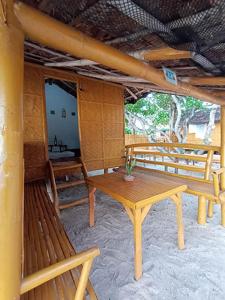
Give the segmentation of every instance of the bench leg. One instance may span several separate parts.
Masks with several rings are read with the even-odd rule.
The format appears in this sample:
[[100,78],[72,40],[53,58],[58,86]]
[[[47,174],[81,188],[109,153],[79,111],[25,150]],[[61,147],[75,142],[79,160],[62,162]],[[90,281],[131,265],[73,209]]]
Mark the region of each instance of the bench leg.
[[224,228],[225,226],[225,203],[222,203],[221,206],[221,224]]
[[178,246],[180,250],[184,249],[185,246],[184,241],[184,231],[183,222],[182,205],[182,198],[180,194],[176,194],[176,195],[171,196],[171,198],[174,202],[176,205],[176,214],[178,230]]
[[134,222],[134,247],[135,265],[135,279],[138,280],[141,278],[142,274],[142,219],[141,208],[137,209],[135,209],[133,210]]
[[95,206],[95,194],[96,188],[92,187],[90,187],[89,190],[89,226],[92,227],[94,226],[95,218],[94,212]]
[[213,215],[214,203],[213,202],[209,200],[208,203],[208,217],[211,218],[213,217]]
[[198,201],[198,224],[204,225],[206,222],[206,198],[203,196],[199,196]]

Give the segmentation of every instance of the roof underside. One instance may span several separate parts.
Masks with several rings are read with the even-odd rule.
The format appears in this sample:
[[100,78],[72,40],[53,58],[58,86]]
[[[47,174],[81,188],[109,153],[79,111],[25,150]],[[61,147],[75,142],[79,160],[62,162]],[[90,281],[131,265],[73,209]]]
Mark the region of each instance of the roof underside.
[[[162,0],[82,0],[78,1],[68,0],[25,0],[24,2],[71,26],[85,33],[126,53],[135,52],[142,50],[146,50],[170,47],[181,50],[187,50],[191,52],[191,58],[181,59],[150,61],[151,65],[159,69],[165,66],[172,68],[180,79],[190,77],[224,76],[225,72],[225,0],[172,0],[168,1]],[[25,44],[25,57],[26,61],[42,64],[79,60],[79,58],[68,55],[27,40]],[[83,66],[63,67],[84,75],[117,82],[120,75],[125,76],[116,70],[111,70],[101,65],[87,65]],[[127,99],[133,101],[149,91],[163,90],[153,84],[135,80],[131,81],[125,82]],[[224,85],[218,86],[202,86],[202,88],[217,91],[224,90]]]

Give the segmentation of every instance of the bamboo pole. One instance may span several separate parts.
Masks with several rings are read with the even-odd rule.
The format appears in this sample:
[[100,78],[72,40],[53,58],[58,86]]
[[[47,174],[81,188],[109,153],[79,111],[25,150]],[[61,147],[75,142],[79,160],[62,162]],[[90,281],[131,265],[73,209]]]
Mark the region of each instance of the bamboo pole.
[[[221,168],[225,167],[225,106],[221,106]],[[225,188],[225,175],[223,172],[221,175],[221,187],[223,191]]]
[[165,60],[184,59],[191,58],[192,56],[191,52],[190,51],[178,50],[173,48],[167,47],[166,48],[162,48],[144,51],[143,56],[145,60],[154,61]]
[[194,77],[186,78],[182,81],[187,82],[193,85],[197,85],[214,86],[224,86],[225,84],[225,77],[213,77],[207,76],[209,77]]
[[176,86],[166,81],[162,72],[144,63],[139,60],[124,53],[95,39],[91,38],[75,29],[68,26],[20,2],[14,3],[14,10],[27,36],[33,40],[50,47],[70,54],[79,57],[95,61],[101,64],[120,71],[124,73],[144,79],[164,88],[169,89],[177,93],[184,93],[203,100],[218,104],[223,104],[224,100],[200,89],[185,83],[179,82]]
[[22,131],[23,111],[22,107],[23,93],[23,66],[24,62],[23,55],[23,51],[24,35],[13,13],[13,0],[8,0],[5,7],[1,6],[5,1],[1,1],[0,5],[4,10],[4,18],[0,17],[0,113],[0,299],[5,300],[19,299],[20,284],[21,278],[22,238],[22,218],[23,196],[23,136]]

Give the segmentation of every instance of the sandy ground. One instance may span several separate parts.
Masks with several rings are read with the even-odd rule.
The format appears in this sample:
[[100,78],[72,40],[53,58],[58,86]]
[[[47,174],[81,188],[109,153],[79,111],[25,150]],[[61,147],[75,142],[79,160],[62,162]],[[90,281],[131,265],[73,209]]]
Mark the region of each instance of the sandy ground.
[[[137,283],[134,279],[133,248],[133,235],[132,226],[124,210],[121,205],[108,196],[98,191],[96,205],[96,225],[92,228],[88,228],[88,205],[79,206],[62,211],[61,216],[62,221],[71,240],[78,252],[96,245],[100,248],[101,254],[95,261],[91,274],[91,280],[100,300],[170,300],[174,299],[213,300],[225,300],[225,228],[220,226],[220,209],[216,206],[214,217],[208,221],[205,226],[198,225],[196,221],[197,207],[197,199],[189,195],[183,196],[183,208],[185,231],[185,249],[181,251],[177,247],[177,235],[175,217],[175,207],[173,203],[167,200],[155,205],[147,216],[143,225],[143,276]],[[85,189],[76,187],[62,191],[60,196],[64,202],[86,192]]]

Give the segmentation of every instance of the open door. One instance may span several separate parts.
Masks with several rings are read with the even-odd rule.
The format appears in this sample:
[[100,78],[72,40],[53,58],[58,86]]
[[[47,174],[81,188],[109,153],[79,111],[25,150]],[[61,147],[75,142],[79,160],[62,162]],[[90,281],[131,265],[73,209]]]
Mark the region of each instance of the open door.
[[78,124],[77,102],[76,91],[76,83],[53,79],[47,79],[45,82],[46,113],[47,119],[48,143],[48,149],[49,159],[54,160],[61,160],[59,161],[69,160],[80,156],[80,144]]

